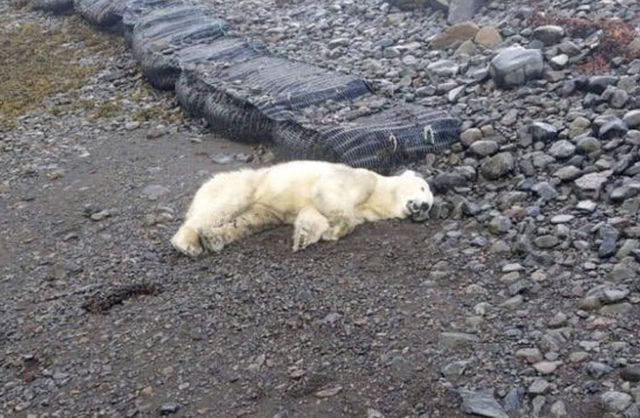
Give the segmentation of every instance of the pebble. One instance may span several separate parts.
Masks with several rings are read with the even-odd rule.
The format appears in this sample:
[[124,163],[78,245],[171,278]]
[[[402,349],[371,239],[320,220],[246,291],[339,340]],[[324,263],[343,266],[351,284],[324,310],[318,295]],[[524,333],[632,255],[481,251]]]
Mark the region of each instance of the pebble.
[[493,396],[487,393],[483,392],[472,391],[464,389],[457,390],[463,400],[462,408],[464,412],[484,417],[495,418],[509,418],[506,412],[495,399]]
[[636,365],[637,366],[628,366],[623,368],[620,372],[620,376],[624,381],[633,382],[635,383],[640,382],[640,366]]
[[519,86],[524,84],[528,81],[542,77],[543,65],[543,58],[540,50],[522,48],[517,46],[504,49],[497,56],[493,58],[490,64],[490,74],[496,84],[500,87],[507,88]]
[[632,402],[632,398],[629,394],[621,392],[615,391],[608,391],[601,395],[601,404],[604,410],[610,412],[622,412],[630,406]]

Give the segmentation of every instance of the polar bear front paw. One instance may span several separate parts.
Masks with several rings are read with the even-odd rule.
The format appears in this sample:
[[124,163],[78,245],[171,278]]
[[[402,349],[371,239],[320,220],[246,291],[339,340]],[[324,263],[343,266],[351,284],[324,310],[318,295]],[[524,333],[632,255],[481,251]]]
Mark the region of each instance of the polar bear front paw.
[[178,231],[171,239],[171,243],[174,248],[181,253],[190,257],[195,258],[199,256],[203,253],[203,249],[201,245],[197,231],[189,227],[183,226]]
[[207,231],[205,230],[200,232],[200,240],[202,244],[208,251],[213,252],[220,252],[224,248],[225,244],[224,238],[220,235],[212,231]]

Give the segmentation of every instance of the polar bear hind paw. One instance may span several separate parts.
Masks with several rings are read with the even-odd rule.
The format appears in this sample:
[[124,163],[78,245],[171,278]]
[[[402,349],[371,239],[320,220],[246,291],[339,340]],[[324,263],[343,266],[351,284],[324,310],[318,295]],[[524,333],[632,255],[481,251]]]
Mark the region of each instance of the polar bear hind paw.
[[225,245],[224,238],[220,235],[212,231],[201,231],[200,236],[200,240],[202,244],[208,251],[216,253],[222,251]]
[[183,227],[172,237],[171,242],[174,249],[183,254],[192,258],[196,258],[204,253],[203,247],[201,246],[198,234],[195,230],[187,227]]

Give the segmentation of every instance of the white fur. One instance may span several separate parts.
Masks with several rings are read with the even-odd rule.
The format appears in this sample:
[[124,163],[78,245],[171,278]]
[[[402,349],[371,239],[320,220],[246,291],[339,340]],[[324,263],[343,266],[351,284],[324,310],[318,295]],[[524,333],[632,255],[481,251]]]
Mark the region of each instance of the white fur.
[[297,251],[321,240],[337,240],[351,232],[358,225],[367,222],[396,218],[406,218],[412,214],[407,202],[433,205],[433,196],[426,181],[410,170],[398,176],[382,176],[368,170],[352,168],[346,165],[316,161],[293,161],[259,169],[250,169],[218,174],[202,185],[195,195],[183,224],[171,240],[172,245],[180,252],[193,257],[202,254],[205,248],[211,251],[218,251],[231,242],[274,225],[285,224],[294,224],[293,250]]

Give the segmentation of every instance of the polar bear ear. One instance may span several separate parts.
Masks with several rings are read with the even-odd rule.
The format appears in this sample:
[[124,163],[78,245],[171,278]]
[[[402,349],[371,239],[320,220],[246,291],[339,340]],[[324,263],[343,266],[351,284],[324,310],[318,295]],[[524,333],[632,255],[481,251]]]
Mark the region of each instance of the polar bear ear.
[[399,176],[404,177],[417,177],[417,173],[415,171],[411,170],[406,170]]

